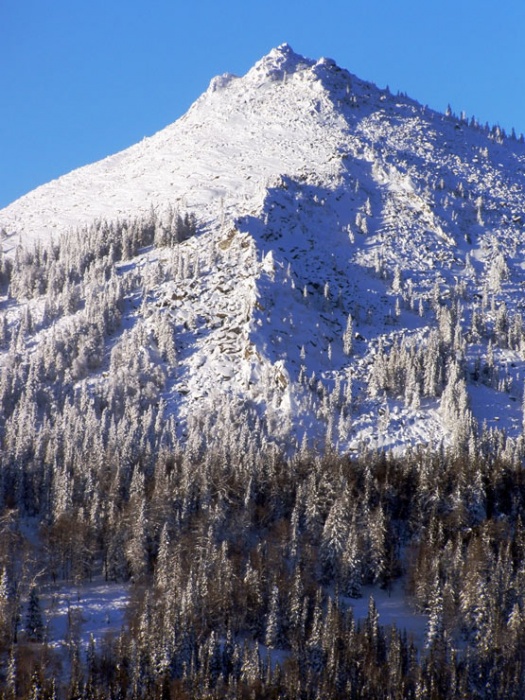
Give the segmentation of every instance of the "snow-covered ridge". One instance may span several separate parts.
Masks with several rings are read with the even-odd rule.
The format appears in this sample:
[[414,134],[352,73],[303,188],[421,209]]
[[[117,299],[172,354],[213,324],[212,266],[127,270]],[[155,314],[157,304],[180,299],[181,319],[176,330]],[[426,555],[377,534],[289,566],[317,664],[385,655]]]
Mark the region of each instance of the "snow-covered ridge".
[[[168,202],[202,210],[205,217],[223,218],[225,207],[236,206],[259,193],[272,178],[282,173],[293,174],[306,162],[327,163],[342,135],[326,133],[327,119],[310,114],[309,106],[312,96],[303,81],[308,80],[316,95],[322,92],[315,75],[305,70],[315,64],[302,58],[283,45],[264,58],[242,79],[224,76],[214,79],[209,89],[180,120],[155,135],[124,151],[92,165],[81,168],[33,191],[0,212],[0,226],[9,234],[19,234],[23,240],[58,233],[72,227],[88,224],[95,218],[133,217],[147,213],[151,207],[164,208]],[[283,85],[284,76],[295,77],[290,86]],[[330,107],[324,99],[324,110]]]

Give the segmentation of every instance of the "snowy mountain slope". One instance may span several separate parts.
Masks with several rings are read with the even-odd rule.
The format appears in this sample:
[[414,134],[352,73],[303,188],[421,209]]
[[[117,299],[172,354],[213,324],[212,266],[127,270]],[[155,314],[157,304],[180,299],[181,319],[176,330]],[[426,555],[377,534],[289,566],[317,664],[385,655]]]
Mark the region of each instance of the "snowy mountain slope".
[[[477,425],[503,426],[512,437],[521,434],[521,405],[525,342],[521,315],[525,272],[523,249],[525,148],[523,143],[478,125],[435,113],[406,98],[392,95],[354,77],[327,59],[310,62],[283,44],[261,60],[245,77],[222,76],[213,80],[208,90],[179,121],[134,147],[39,188],[0,212],[5,252],[12,257],[19,241],[26,246],[89,224],[95,219],[130,221],[156,213],[162,223],[170,207],[195,213],[200,233],[172,248],[142,249],[133,259],[116,264],[117,275],[126,290],[122,329],[106,342],[104,366],[78,381],[93,389],[108,383],[109,354],[135,328],[154,333],[161,315],[175,334],[178,358],[176,371],[167,370],[161,394],[182,432],[195,417],[240,406],[263,423],[263,434],[287,441],[337,442],[342,450],[470,439]],[[20,306],[3,302],[13,332],[26,302],[17,296]],[[57,331],[43,321],[31,349]],[[38,298],[26,303],[38,315]]]
[[[330,172],[329,162],[342,136],[344,121],[331,107],[329,96],[316,76],[312,62],[306,62],[284,46],[263,58],[242,81],[229,75],[214,79],[208,90],[179,121],[124,152],[75,171],[36,190],[2,211],[2,227],[9,233],[15,232],[25,236],[44,236],[71,226],[88,224],[95,218],[131,217],[148,213],[151,206],[163,208],[183,202],[186,207],[200,210],[202,218],[222,217],[231,210],[249,211],[251,202],[263,191],[268,179],[282,172],[293,174],[299,172],[305,163],[324,164],[320,174]],[[284,66],[294,85],[289,87],[279,79]]]

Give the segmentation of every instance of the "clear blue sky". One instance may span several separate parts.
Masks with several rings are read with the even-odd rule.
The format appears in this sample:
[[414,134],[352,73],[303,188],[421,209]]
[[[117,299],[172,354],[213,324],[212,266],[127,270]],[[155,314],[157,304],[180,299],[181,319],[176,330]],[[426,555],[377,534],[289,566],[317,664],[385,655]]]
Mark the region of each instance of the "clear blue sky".
[[454,110],[525,134],[525,0],[506,0],[496,3],[485,0],[333,0],[329,2],[232,0],[48,0],[1,0],[0,5],[0,207],[54,177],[118,151],[155,132],[180,117],[207,86],[212,76],[225,72],[242,74],[273,47],[286,41],[299,53],[312,58],[327,56],[360,77],[402,92],[443,112],[449,102]]

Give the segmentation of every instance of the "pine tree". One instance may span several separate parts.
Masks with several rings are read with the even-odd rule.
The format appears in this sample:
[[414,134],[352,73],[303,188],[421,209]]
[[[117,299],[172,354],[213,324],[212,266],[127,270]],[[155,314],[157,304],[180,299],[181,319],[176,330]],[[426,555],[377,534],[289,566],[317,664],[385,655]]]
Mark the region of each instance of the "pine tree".
[[354,335],[353,326],[353,319],[351,314],[349,314],[347,320],[345,331],[343,337],[343,350],[346,356],[350,356],[353,351],[353,333]]
[[325,657],[322,644],[323,634],[323,622],[324,616],[322,607],[320,589],[316,596],[310,633],[307,640],[306,647],[308,655],[308,666],[314,674],[320,674],[324,665]]
[[155,581],[157,586],[162,590],[166,590],[169,584],[171,556],[168,532],[168,525],[165,523],[162,530],[161,535],[155,570]]
[[29,597],[25,628],[29,639],[38,642],[42,641],[44,633],[44,628],[39,598],[37,594],[36,587],[32,586]]
[[205,674],[207,682],[210,683],[211,687],[215,687],[220,677],[223,673],[223,662],[220,644],[213,629],[204,648],[204,654]]
[[278,586],[274,584],[272,587],[271,592],[269,607],[266,624],[266,629],[265,644],[270,648],[274,649],[283,647],[285,642],[284,630],[280,600],[280,595]]
[[6,677],[6,700],[15,700],[17,697],[17,671],[16,646],[14,645],[10,648]]
[[6,568],[4,568],[0,577],[0,642],[5,642],[10,639],[11,635],[12,611],[12,604],[10,598],[9,582]]
[[293,576],[292,586],[289,597],[288,610],[288,616],[290,640],[292,646],[296,651],[305,639],[305,631],[304,626],[305,618],[304,613],[306,600],[304,594],[304,589],[300,567],[296,564]]
[[132,531],[131,538],[127,544],[126,552],[132,574],[136,579],[140,579],[147,571],[148,567],[148,548],[146,507],[145,500],[141,500],[136,511],[136,518],[132,525]]
[[355,521],[346,542],[342,558],[341,587],[341,591],[343,594],[353,598],[361,598],[362,567],[358,551],[357,538],[355,532]]
[[392,292],[397,295],[402,294],[402,285],[403,283],[401,269],[397,264],[394,270],[394,274],[392,284]]
[[43,692],[41,679],[39,673],[35,670],[32,676],[29,696],[29,700],[43,700],[44,697]]
[[347,507],[344,498],[338,498],[334,503],[329,513],[324,526],[321,539],[321,547],[320,554],[323,570],[323,577],[328,582],[332,581],[338,574],[340,569],[342,556],[348,536]]
[[384,641],[382,629],[379,625],[379,614],[373,596],[369,596],[369,600],[367,617],[364,624],[364,630],[365,636],[370,646],[370,650],[374,652],[376,659],[376,663],[381,663],[385,660],[383,659],[384,645]]
[[443,630],[443,598],[442,598],[438,575],[436,575],[429,603],[429,616],[427,626],[426,640],[425,645],[427,649],[431,647]]

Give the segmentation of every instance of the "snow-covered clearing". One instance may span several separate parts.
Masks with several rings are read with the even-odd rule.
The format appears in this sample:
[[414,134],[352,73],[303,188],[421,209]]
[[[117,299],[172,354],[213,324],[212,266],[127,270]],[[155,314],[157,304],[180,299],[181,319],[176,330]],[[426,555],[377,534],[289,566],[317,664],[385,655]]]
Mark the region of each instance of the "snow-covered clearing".
[[92,636],[97,644],[107,635],[118,635],[125,623],[125,614],[129,599],[129,585],[109,583],[101,579],[79,585],[50,585],[43,589],[40,599],[45,627],[46,641],[57,648],[66,648],[72,639],[84,649]]

